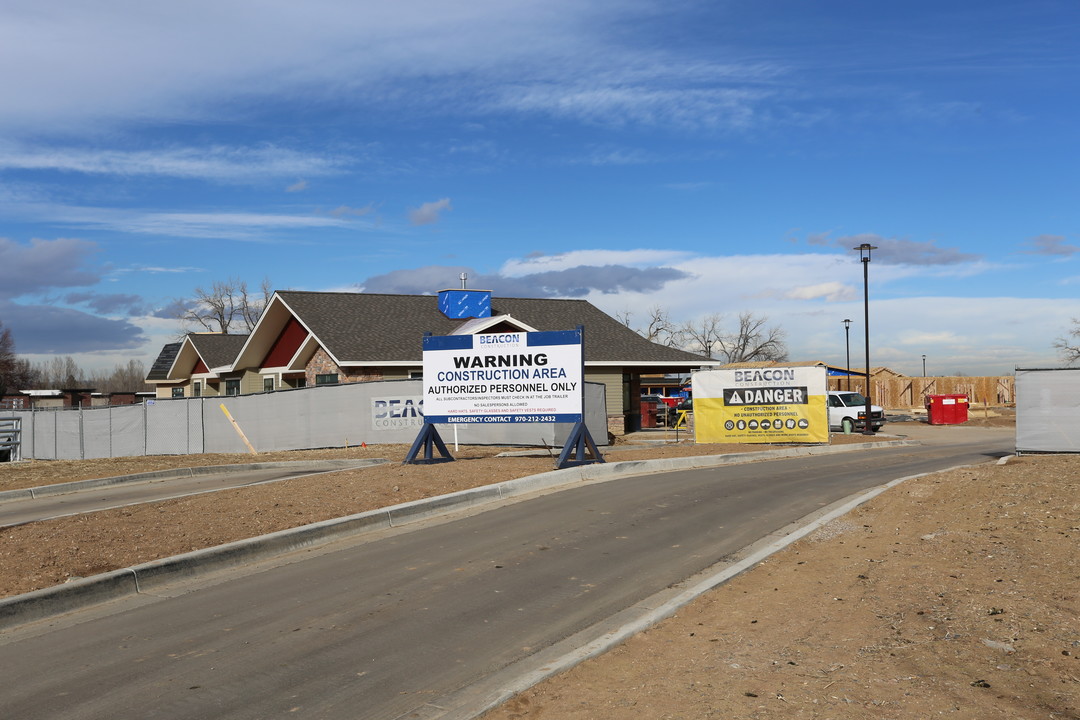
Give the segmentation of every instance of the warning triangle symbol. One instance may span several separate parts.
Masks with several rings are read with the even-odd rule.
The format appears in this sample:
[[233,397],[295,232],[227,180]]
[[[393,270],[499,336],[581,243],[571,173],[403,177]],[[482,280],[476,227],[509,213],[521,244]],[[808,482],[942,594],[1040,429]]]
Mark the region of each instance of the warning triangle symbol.
[[737,390],[732,392],[730,399],[730,404],[743,404],[743,401]]

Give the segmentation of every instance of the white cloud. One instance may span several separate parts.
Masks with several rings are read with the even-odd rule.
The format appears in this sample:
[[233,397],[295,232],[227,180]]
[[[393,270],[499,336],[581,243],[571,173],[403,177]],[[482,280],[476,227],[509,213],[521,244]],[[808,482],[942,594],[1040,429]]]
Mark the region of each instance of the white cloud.
[[[557,255],[539,255],[508,260],[496,274],[484,276],[461,266],[425,266],[372,277],[369,292],[427,292],[436,287],[452,287],[459,271],[470,271],[470,286],[496,290],[496,294],[554,296],[562,286],[565,296],[585,298],[613,316],[629,312],[632,323],[649,317],[653,307],[662,307],[677,324],[717,313],[732,321],[744,310],[763,315],[786,331],[792,360],[844,362],[849,337],[852,363],[862,365],[864,312],[861,263],[844,254],[701,256],[661,250],[581,250]],[[928,283],[938,291],[931,295],[914,295],[907,274],[890,278],[878,277],[870,303],[871,365],[885,365],[905,374],[920,374],[922,353],[927,355],[936,373],[1009,374],[1015,367],[1052,366],[1058,364],[1051,342],[1069,326],[1073,310],[1055,298],[964,297],[939,294],[948,284]],[[647,285],[638,278],[612,285],[627,268],[680,271],[684,276]],[[888,292],[902,278],[907,297],[893,297]],[[807,278],[836,278],[818,283],[806,283]],[[854,320],[846,336],[842,320]],[[923,273],[934,274],[934,268],[923,267]]]
[[963,342],[970,342],[971,338],[959,335],[957,332],[950,330],[933,332],[929,332],[918,330],[910,330],[899,334],[897,341],[904,345],[909,345],[932,346],[946,344],[955,344]]
[[818,284],[798,287],[794,288],[787,293],[787,297],[794,300],[802,300],[823,299],[829,301],[849,301],[855,299],[857,294],[854,287],[837,282],[827,282]]

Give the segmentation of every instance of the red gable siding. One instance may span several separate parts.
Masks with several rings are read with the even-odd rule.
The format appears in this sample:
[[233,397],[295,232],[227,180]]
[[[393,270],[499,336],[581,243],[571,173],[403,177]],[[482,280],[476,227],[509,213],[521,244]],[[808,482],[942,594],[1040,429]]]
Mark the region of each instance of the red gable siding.
[[191,374],[208,373],[209,371],[207,367],[201,358],[199,358],[191,372]]
[[275,341],[267,355],[262,362],[261,367],[278,367],[285,366],[295,354],[307,336],[307,332],[295,317],[291,317]]

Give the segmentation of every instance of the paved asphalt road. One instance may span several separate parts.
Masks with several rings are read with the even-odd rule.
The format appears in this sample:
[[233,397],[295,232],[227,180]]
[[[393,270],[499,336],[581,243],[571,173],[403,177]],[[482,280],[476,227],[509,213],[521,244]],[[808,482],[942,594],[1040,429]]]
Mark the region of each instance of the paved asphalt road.
[[0,640],[0,661],[5,677],[0,696],[0,718],[56,720],[98,718],[396,718],[418,712],[429,718],[439,699],[715,563],[777,529],[849,495],[897,478],[988,460],[1013,452],[1012,432],[954,433],[951,441],[620,479],[548,494],[453,520],[426,523],[251,572],[178,590],[172,597],[147,597],[6,633]]

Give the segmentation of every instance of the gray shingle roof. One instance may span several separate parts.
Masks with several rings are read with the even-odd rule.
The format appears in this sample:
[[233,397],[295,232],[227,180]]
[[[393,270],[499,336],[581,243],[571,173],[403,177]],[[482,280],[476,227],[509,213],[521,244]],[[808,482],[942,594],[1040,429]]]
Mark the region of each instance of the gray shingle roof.
[[250,335],[244,334],[194,333],[187,336],[209,369],[229,365],[233,363]]
[[146,379],[149,381],[160,380],[166,380],[170,369],[181,347],[181,342],[165,344],[160,353],[153,363]]
[[[421,338],[426,331],[436,335],[449,335],[465,321],[448,319],[439,311],[436,296],[280,291],[276,294],[318,338],[329,352],[342,363],[377,363],[381,361],[422,361]],[[712,362],[699,355],[652,343],[585,300],[510,298],[492,298],[492,314],[510,316],[541,331],[573,330],[579,325],[585,325],[585,358],[587,362],[640,363],[670,363],[681,368]]]

